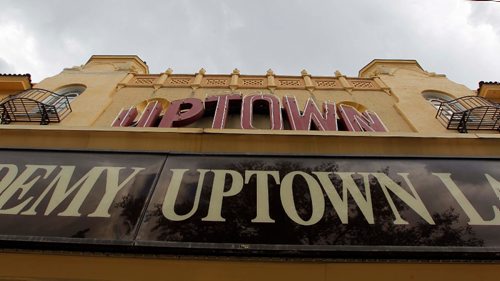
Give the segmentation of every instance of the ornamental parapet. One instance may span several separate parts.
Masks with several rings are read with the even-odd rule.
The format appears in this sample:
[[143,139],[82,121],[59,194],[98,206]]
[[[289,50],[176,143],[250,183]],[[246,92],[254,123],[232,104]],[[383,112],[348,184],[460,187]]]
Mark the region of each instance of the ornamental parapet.
[[231,74],[204,74],[204,72],[193,74],[172,74],[171,71],[160,74],[133,74],[133,77],[122,85],[126,87],[183,88],[219,88],[235,90],[238,89],[268,89],[272,91],[276,89],[319,90],[343,90],[372,91],[385,90],[386,86],[379,83],[376,78],[359,78],[340,76],[318,76],[304,75],[298,76],[276,75],[271,71],[264,75],[240,75],[238,71]]

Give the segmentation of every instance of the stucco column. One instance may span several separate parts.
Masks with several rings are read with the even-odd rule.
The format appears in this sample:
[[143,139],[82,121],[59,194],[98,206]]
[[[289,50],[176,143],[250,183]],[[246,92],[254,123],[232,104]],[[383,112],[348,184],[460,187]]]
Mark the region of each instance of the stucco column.
[[386,94],[391,95],[391,91],[390,87],[387,86],[378,76],[374,76],[373,79],[374,81]]
[[195,89],[194,90],[200,87],[201,85],[202,80],[204,75],[205,75],[206,71],[204,68],[201,68],[198,73],[197,72],[194,80],[192,84],[191,83],[191,88]]
[[126,86],[126,84],[127,84],[134,78],[134,74],[132,73],[127,74],[117,85],[116,88],[118,90]]
[[164,84],[170,74],[171,75],[173,72],[174,71],[170,68],[168,68],[165,72],[161,74],[161,75],[154,84],[153,86],[155,90],[155,91],[159,89]]
[[268,89],[272,92],[270,93],[274,93],[275,88],[276,90],[276,85],[274,77],[275,75],[272,69],[269,69],[266,74],[267,75],[268,83]]
[[338,79],[343,87],[347,92],[351,93],[353,89],[353,85],[347,80],[345,75],[341,74],[339,70],[335,71],[335,77],[338,78]]
[[232,73],[230,84],[230,89],[233,91],[237,89],[238,87],[238,81],[240,73],[240,71],[236,68],[235,68]]
[[306,71],[308,70],[303,69],[301,72],[302,77],[303,77],[306,89],[311,92],[315,89],[315,85],[314,87],[311,77],[311,75]]

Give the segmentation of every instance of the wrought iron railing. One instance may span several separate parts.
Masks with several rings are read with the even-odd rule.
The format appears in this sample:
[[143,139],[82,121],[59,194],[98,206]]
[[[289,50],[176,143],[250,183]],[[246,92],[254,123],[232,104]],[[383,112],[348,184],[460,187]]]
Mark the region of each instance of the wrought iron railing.
[[436,114],[436,118],[437,118],[446,125],[447,129],[455,129],[462,133],[466,133],[469,130],[500,130],[500,105],[487,100],[481,97],[475,96],[467,96],[441,103]]
[[12,122],[36,122],[42,125],[48,124],[52,122],[59,122],[72,111],[71,108],[70,103],[67,97],[47,90],[34,88],[27,90],[15,95],[10,96],[0,101],[0,124],[8,124]]

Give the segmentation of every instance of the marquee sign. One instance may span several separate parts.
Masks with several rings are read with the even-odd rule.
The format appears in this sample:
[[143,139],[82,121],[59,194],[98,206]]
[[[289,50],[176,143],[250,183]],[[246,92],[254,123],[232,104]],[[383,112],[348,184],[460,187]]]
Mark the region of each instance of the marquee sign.
[[239,94],[231,94],[227,95],[209,96],[203,101],[196,98],[187,98],[170,102],[164,99],[153,99],[146,101],[143,108],[133,107],[122,109],[111,125],[117,127],[127,127],[131,126],[142,127],[182,127],[193,123],[204,116],[209,116],[213,119],[211,128],[218,129],[225,129],[228,117],[231,113],[236,112],[240,114],[240,129],[255,129],[253,118],[256,112],[267,112],[269,119],[269,126],[271,130],[283,130],[285,122],[293,130],[306,130],[315,129],[325,131],[336,131],[340,130],[353,131],[372,131],[384,132],[388,131],[384,124],[375,112],[368,111],[360,112],[352,106],[345,104],[337,104],[327,101],[322,105],[322,109],[311,99],[307,100],[304,108],[300,109],[296,97],[284,96],[281,102],[275,95],[263,94],[256,94],[243,96]]
[[172,250],[227,251],[239,254],[275,254],[312,255],[319,252],[334,258],[339,251],[352,253],[369,252],[382,257],[388,253],[421,251],[431,253],[500,253],[500,172],[498,159],[312,157],[220,155],[185,155],[2,150],[0,166],[0,240],[31,241],[114,245],[168,252]]
[[69,238],[69,241],[85,241],[124,244],[131,244],[138,226],[142,208],[146,205],[146,201],[164,161],[164,155],[121,154],[98,153],[14,151],[5,150],[0,152],[0,235],[9,239],[37,238],[44,241],[58,241],[62,238]]

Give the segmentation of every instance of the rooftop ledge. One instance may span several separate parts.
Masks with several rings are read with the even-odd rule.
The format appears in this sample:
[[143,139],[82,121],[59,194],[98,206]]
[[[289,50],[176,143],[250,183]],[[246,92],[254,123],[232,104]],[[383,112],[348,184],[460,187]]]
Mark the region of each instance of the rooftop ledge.
[[439,134],[432,134],[393,132],[350,132],[340,131],[336,132],[314,131],[282,131],[260,130],[184,128],[138,128],[78,127],[9,125],[0,127],[0,145],[4,148],[94,150],[117,151],[143,151],[166,152],[267,154],[318,155],[361,155],[384,156],[431,156],[500,157],[500,134],[481,134],[477,133],[461,134],[457,133]]

